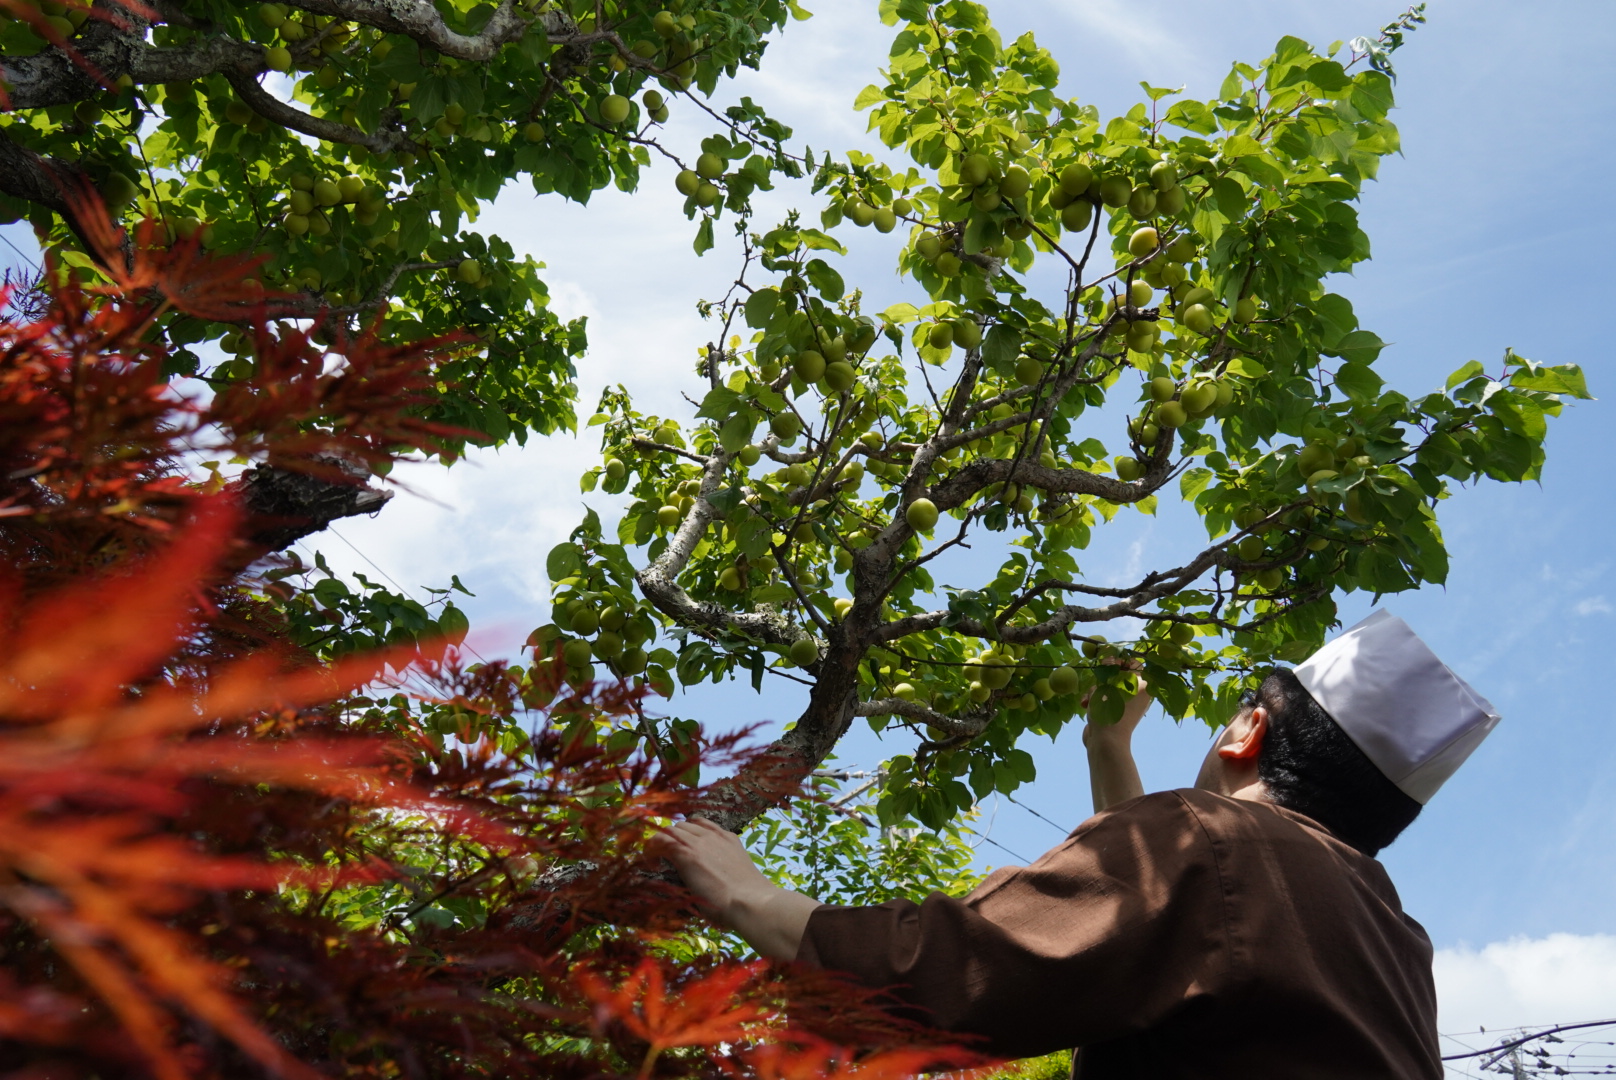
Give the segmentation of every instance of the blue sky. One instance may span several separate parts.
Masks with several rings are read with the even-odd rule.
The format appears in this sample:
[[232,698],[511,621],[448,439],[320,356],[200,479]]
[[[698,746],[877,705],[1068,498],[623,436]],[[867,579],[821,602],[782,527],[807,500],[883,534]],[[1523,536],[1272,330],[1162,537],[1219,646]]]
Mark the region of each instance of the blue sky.
[[[1616,730],[1606,683],[1616,619],[1608,404],[1581,403],[1552,425],[1543,484],[1458,490],[1440,513],[1454,564],[1448,585],[1386,602],[1503,712],[1504,723],[1384,859],[1406,902],[1444,952],[1444,1029],[1578,1019],[1616,1011]],[[1432,3],[1429,21],[1396,57],[1403,156],[1388,160],[1361,204],[1375,259],[1332,287],[1351,298],[1363,324],[1391,343],[1378,367],[1396,389],[1423,392],[1470,358],[1495,366],[1506,345],[1537,361],[1582,363],[1597,397],[1616,395],[1607,343],[1614,237],[1609,202],[1616,5],[1569,1],[1537,6],[1468,0]],[[736,266],[725,244],[698,261],[667,170],[653,168],[640,194],[600,193],[586,210],[512,187],[481,223],[544,260],[558,310],[591,316],[592,353],[583,363],[584,415],[603,384],[625,382],[646,410],[679,412],[696,346],[712,335],[696,318],[694,300],[720,295]],[[597,452],[587,433],[474,455],[463,467],[400,469],[413,490],[375,519],[349,522],[318,545],[337,566],[374,572],[347,542],[405,586],[438,585],[455,571],[479,596],[467,608],[496,638],[517,639],[548,617],[542,555],[576,523],[582,507],[575,479]],[[991,2],[995,23],[1007,38],[1030,28],[1062,63],[1064,89],[1117,114],[1139,99],[1139,80],[1211,97],[1232,59],[1259,60],[1287,32],[1321,44],[1373,32],[1398,12],[1394,5],[1347,0],[1190,3],[1180,0]],[[739,84],[817,149],[873,148],[850,102],[881,64],[892,33],[874,17],[874,3],[822,0],[812,21],[792,25],[771,48],[765,73],[748,73]],[[1123,516],[1086,557],[1085,570],[1098,579],[1168,560],[1204,535],[1187,515]],[[1060,742],[1035,746],[1040,779],[1016,797],[1069,826],[1088,813],[1086,772],[1075,726]],[[792,718],[799,699],[774,683],[761,698],[738,682],[681,696],[670,709],[719,727]],[[1136,746],[1148,788],[1188,785],[1208,742],[1205,728],[1178,728],[1156,714],[1144,723]],[[858,234],[843,274],[868,292],[874,309],[915,296],[891,269],[897,238]],[[994,811],[992,839],[1029,858],[1060,839],[1054,827],[1005,802]],[[861,734],[844,745],[843,763],[869,765],[904,748]],[[676,107],[669,138],[687,150],[705,129]],[[764,216],[794,205],[817,208],[804,189],[769,195]],[[1342,615],[1350,622],[1368,610],[1365,598],[1347,598]],[[984,846],[984,863],[1015,861]],[[591,504],[609,514],[614,500],[591,495]]]

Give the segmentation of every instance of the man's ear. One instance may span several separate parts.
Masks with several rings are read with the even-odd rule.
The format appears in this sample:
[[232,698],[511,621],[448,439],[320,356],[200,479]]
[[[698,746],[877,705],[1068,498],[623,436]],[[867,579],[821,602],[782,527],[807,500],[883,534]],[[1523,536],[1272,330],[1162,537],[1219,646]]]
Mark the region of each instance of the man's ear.
[[1269,716],[1265,707],[1260,705],[1231,722],[1227,739],[1217,749],[1218,756],[1226,760],[1255,760],[1260,753],[1267,733]]

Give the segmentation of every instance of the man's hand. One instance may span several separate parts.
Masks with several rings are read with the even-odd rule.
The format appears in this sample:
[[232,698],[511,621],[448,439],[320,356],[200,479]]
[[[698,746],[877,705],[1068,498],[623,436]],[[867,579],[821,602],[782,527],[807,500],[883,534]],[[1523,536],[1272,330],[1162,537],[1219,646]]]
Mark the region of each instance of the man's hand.
[[696,818],[678,824],[653,838],[648,849],[670,861],[688,888],[708,907],[716,920],[736,931],[764,957],[785,960],[795,958],[811,912],[821,905],[812,898],[774,886],[758,869],[736,835],[707,820]]
[[650,850],[671,862],[687,886],[721,922],[729,923],[728,911],[749,896],[753,901],[776,888],[758,869],[736,835],[708,820],[696,818],[675,825],[651,840]]
[[[1147,683],[1141,677],[1138,681],[1139,689],[1125,705],[1121,716],[1116,723],[1107,725],[1086,724],[1082,736],[1085,747],[1091,745],[1091,739],[1106,740],[1128,744],[1134,731],[1154,701],[1149,692]],[[1086,713],[1089,703],[1089,696],[1085,695],[1081,706]]]
[[[1089,762],[1093,804],[1095,813],[1145,794],[1131,748],[1131,735],[1153,702],[1144,679],[1139,679],[1139,691],[1128,701],[1118,722],[1110,725],[1087,724],[1082,735]],[[1083,705],[1086,710],[1088,703],[1085,699]]]

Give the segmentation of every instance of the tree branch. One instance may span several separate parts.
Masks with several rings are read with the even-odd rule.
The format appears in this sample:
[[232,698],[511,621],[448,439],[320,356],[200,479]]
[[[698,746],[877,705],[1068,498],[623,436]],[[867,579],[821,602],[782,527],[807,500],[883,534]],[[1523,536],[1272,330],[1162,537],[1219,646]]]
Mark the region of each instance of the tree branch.
[[568,16],[557,10],[548,10],[531,19],[519,14],[515,0],[502,0],[479,33],[469,35],[456,32],[446,24],[436,5],[427,0],[288,0],[291,7],[348,21],[357,21],[387,32],[403,34],[448,56],[463,60],[487,61],[504,45],[518,40],[526,33],[530,23],[536,21],[552,39],[570,37],[576,26]]
[[705,533],[718,516],[710,501],[726,472],[731,456],[720,450],[707,458],[684,451],[679,452],[703,465],[704,472],[700,490],[664,552],[635,576],[644,596],[678,625],[719,634],[745,636],[772,644],[788,646],[801,636],[787,619],[775,612],[733,613],[717,603],[696,601],[677,581]]
[[917,702],[895,697],[888,697],[858,703],[853,709],[854,715],[865,716],[896,715],[928,724],[945,732],[951,737],[973,738],[985,731],[997,712],[986,707],[973,710],[959,717],[943,714]]
[[71,40],[72,54],[52,46],[27,57],[0,57],[0,78],[4,79],[12,111],[76,102],[103,92],[103,85],[130,71],[141,53],[154,51],[143,42],[151,21],[112,0],[95,0],[92,16]]
[[60,215],[88,253],[95,253],[98,247],[83,227],[66,196],[72,189],[93,190],[94,186],[88,174],[76,163],[57,158],[46,158],[33,151],[14,142],[0,130],[0,190],[10,196],[34,203]]
[[242,475],[236,485],[250,517],[249,539],[267,551],[281,550],[307,535],[323,530],[337,519],[379,511],[393,496],[393,492],[374,489],[365,484],[368,473],[363,468],[331,455],[321,455],[316,460],[335,467],[350,478],[350,482],[334,481],[313,475],[269,466],[258,466]]
[[228,68],[222,73],[243,102],[264,118],[283,127],[328,142],[359,145],[379,154],[401,151],[420,151],[420,147],[396,126],[401,114],[395,109],[383,109],[379,126],[375,132],[367,133],[342,123],[311,115],[281,101],[264,90],[250,71],[240,68]]

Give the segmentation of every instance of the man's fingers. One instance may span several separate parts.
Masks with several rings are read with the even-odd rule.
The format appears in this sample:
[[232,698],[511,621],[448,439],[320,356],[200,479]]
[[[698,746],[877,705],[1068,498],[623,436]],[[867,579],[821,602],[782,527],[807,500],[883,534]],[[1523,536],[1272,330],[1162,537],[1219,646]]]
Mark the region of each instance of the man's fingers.
[[700,833],[693,834],[689,829],[689,823],[678,823],[651,836],[647,843],[647,848],[665,856],[673,853],[688,854],[694,841],[699,839]]

